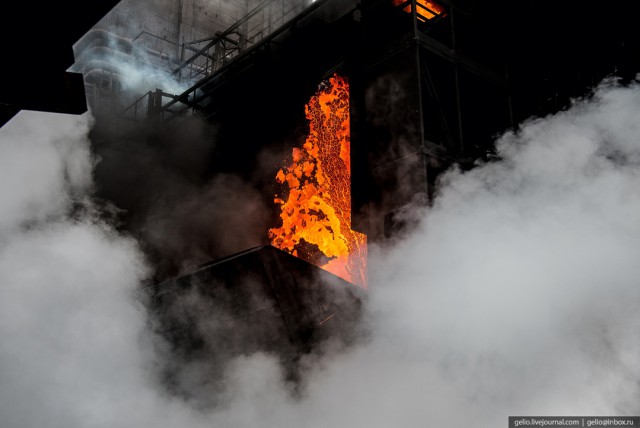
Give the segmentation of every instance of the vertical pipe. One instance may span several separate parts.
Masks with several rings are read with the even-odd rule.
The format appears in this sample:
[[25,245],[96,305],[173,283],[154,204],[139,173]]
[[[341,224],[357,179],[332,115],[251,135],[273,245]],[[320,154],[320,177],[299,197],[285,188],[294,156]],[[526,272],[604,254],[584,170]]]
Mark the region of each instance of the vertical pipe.
[[425,129],[423,107],[422,73],[421,64],[421,56],[419,39],[418,14],[416,0],[411,0],[411,7],[415,50],[416,76],[418,96],[419,137],[420,135],[419,153],[421,157],[423,178],[424,194],[428,196],[427,156],[425,142]]
[[147,119],[149,119],[152,117],[153,111],[153,107],[154,103],[153,92],[149,91],[147,95]]
[[180,43],[182,23],[183,9],[183,0],[178,0],[177,3],[177,7],[178,11],[177,15],[176,38],[176,58],[179,58],[181,53],[180,48]]
[[273,20],[273,5],[271,1],[268,5],[268,29],[267,34],[271,34],[272,30]]
[[[185,58],[185,43],[183,42],[181,46],[181,51],[180,55],[179,64],[181,64],[184,62]],[[178,82],[181,82],[184,68],[180,67],[178,73]]]
[[507,84],[507,97],[509,118],[510,124],[508,124],[512,127],[515,126],[514,120],[513,107],[512,98],[511,87],[509,79],[510,79],[508,62],[507,62],[505,58],[505,77]]
[[[456,100],[456,104],[458,127],[459,146],[460,154],[464,152],[463,121],[462,117],[461,104],[460,78],[459,71],[459,66],[456,60],[454,64],[454,76],[455,84]],[[450,11],[451,26],[452,36],[452,49],[455,55],[456,53],[456,35],[454,15],[454,8],[452,7]]]

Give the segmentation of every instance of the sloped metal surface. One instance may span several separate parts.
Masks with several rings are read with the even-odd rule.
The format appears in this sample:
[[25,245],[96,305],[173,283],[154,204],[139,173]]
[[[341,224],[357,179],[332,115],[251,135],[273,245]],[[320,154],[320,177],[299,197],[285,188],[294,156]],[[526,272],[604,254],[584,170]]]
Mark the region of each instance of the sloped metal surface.
[[167,281],[148,288],[152,309],[158,322],[158,327],[181,352],[205,352],[213,340],[217,343],[216,350],[224,349],[225,357],[261,351],[278,354],[286,358],[307,351],[326,339],[349,341],[354,334],[360,315],[363,290],[325,271],[271,246],[262,246],[209,263],[191,274]]

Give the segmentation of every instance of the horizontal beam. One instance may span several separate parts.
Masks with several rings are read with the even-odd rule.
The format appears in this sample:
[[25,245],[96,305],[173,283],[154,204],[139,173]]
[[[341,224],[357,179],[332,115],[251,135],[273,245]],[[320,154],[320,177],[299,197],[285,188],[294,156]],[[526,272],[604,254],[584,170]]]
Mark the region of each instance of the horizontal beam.
[[418,43],[421,47],[443,58],[448,61],[460,66],[465,69],[485,79],[490,81],[498,86],[506,89],[508,85],[505,77],[501,76],[479,63],[457,52],[444,44],[421,32],[417,34]]

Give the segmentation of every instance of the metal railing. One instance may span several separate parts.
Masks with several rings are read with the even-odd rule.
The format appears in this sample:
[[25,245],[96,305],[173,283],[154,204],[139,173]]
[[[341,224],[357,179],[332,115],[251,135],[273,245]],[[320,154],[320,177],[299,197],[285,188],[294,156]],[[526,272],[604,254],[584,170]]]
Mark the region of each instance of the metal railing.
[[[210,37],[182,44],[182,56],[186,56],[188,52],[193,52],[191,56],[181,62],[173,72],[173,76],[191,83],[191,87],[179,95],[166,94],[160,90],[150,91],[139,98],[119,115],[123,118],[130,120],[138,120],[142,111],[146,112],[144,117],[149,119],[148,110],[158,114],[152,116],[170,119],[188,112],[201,110],[203,100],[208,95],[200,89],[212,80],[210,79],[222,74],[238,60],[267,45],[274,39],[327,0],[318,0],[314,2],[307,0],[267,0],[262,2],[241,19],[224,31]],[[162,93],[153,98],[151,94]],[[144,106],[145,101],[153,107]],[[169,98],[168,102],[162,103],[165,98]]]
[[[233,62],[226,64],[216,71],[199,80],[187,90],[162,106],[164,112],[170,113],[169,118],[185,114],[188,110],[197,111],[201,110],[205,102],[206,98],[210,96],[210,88],[212,83],[215,84],[214,79],[222,78],[229,71],[243,58],[248,57],[263,48],[268,48],[271,42],[290,28],[294,27],[297,23],[305,18],[328,0],[317,0],[307,7],[302,9],[300,13],[295,14],[282,25],[253,45],[238,55]],[[207,91],[200,90],[207,84]]]
[[162,107],[163,103],[165,99],[175,100],[178,96],[164,92],[160,88],[153,91],[149,91],[138,98],[130,105],[117,115],[115,125],[116,127],[115,132],[121,137],[137,129],[140,123],[144,122],[146,123],[163,120],[166,112]]
[[213,36],[183,44],[181,50],[181,63],[173,72],[177,77],[179,81],[186,80],[194,83],[199,79],[206,77],[224,66],[244,51],[255,45],[301,12],[310,4],[310,0],[265,0],[224,31],[218,32]]

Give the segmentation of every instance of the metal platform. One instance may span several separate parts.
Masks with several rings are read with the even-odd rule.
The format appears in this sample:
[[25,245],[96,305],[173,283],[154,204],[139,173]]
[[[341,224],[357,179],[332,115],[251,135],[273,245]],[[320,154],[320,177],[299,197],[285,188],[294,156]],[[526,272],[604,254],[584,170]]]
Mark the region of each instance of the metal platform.
[[188,355],[190,359],[201,357],[213,366],[241,354],[263,352],[278,355],[283,361],[294,362],[301,355],[309,352],[327,340],[349,343],[356,333],[361,313],[361,303],[364,296],[363,290],[323,270],[271,246],[261,246],[209,263],[192,273],[147,288],[150,309],[158,330],[172,344],[177,355]]

